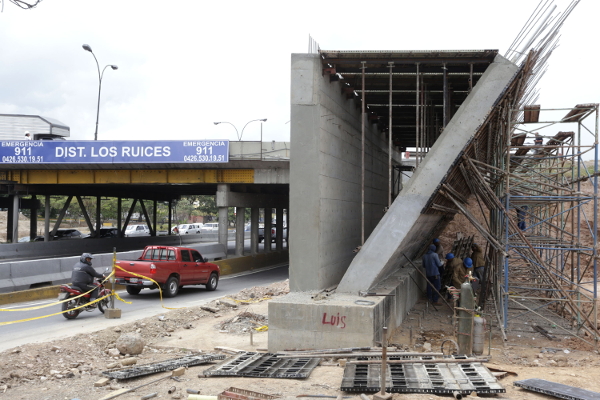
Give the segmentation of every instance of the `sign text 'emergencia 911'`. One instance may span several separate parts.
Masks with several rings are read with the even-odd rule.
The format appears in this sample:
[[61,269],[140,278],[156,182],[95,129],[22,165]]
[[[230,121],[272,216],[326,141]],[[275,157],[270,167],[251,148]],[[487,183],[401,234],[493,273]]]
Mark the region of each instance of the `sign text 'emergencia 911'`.
[[132,163],[228,163],[229,149],[229,140],[165,141],[66,141],[24,140],[26,141],[0,141],[0,164],[32,164],[43,163],[47,164],[58,163],[90,164],[105,163],[111,164]]

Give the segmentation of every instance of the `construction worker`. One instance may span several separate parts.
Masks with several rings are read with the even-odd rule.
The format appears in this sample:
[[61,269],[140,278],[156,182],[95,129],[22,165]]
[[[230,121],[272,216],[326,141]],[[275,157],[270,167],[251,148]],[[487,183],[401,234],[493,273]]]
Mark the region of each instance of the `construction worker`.
[[432,243],[436,246],[436,250],[435,250],[439,257],[442,262],[444,261],[444,258],[445,254],[444,249],[439,238],[435,238]]
[[452,281],[454,287],[459,289],[464,281],[467,274],[467,266],[472,267],[472,259],[467,257],[460,265],[456,265],[453,272]]
[[[423,255],[422,260],[422,265],[425,269],[427,279],[431,283],[427,285],[427,295],[429,300],[435,305],[442,305],[439,302],[439,292],[441,287],[440,282],[440,267],[443,265],[438,256],[435,252],[436,248],[435,244],[431,244],[426,254]],[[435,287],[435,290],[431,287]]]
[[482,249],[478,244],[474,243],[473,243],[471,247],[472,251],[471,257],[473,264],[473,269],[476,269],[485,265],[485,260]]
[[461,285],[456,286],[453,279],[454,275],[454,271],[458,268],[462,269],[463,261],[460,257],[455,257],[453,253],[448,253],[445,258],[446,258],[445,272],[442,281],[442,287],[450,286],[454,286],[459,289]]

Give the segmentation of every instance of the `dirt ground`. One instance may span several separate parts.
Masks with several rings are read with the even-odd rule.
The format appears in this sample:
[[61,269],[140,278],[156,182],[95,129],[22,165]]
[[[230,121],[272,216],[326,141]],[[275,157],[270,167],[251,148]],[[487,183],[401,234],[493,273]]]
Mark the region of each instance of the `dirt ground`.
[[[115,342],[124,333],[137,332],[144,338],[146,345],[142,354],[135,356],[138,365],[175,358],[199,352],[219,354],[214,347],[220,346],[251,351],[259,351],[267,348],[268,332],[254,331],[250,344],[250,330],[268,324],[268,299],[288,292],[288,281],[267,286],[245,289],[234,296],[217,300],[208,305],[215,309],[210,311],[197,307],[173,310],[120,326],[47,343],[25,345],[0,353],[0,398],[11,399],[68,400],[72,399],[95,400],[117,394],[120,389],[137,387],[168,374],[163,373],[127,380],[112,380],[105,386],[96,388],[93,384],[102,378],[102,372],[130,357],[126,355],[110,356],[107,351],[115,348]],[[505,344],[498,332],[494,332],[488,366],[515,372],[518,376],[509,375],[499,380],[508,393],[494,396],[499,399],[537,399],[545,396],[523,390],[512,385],[515,380],[539,378],[600,392],[600,358],[598,352],[573,338],[564,338],[556,334],[560,340],[550,341],[532,330],[509,336]],[[118,396],[122,400],[137,399],[152,393],[158,393],[156,399],[189,398],[185,389],[197,389],[204,395],[216,395],[230,387],[290,398],[303,394],[338,396],[344,370],[337,360],[324,359],[307,380],[222,377],[202,377],[202,372],[211,365],[194,366],[187,369],[180,382],[167,379]],[[435,310],[422,299],[408,315],[403,325],[391,335],[390,344],[406,349],[421,351],[430,347],[438,351],[442,341],[453,337],[452,312],[445,306]],[[435,399],[443,397],[427,394],[394,394],[395,399]],[[348,396],[358,398],[357,393],[344,393]],[[171,394],[167,393],[174,385],[177,389]],[[489,347],[486,339],[485,356]]]

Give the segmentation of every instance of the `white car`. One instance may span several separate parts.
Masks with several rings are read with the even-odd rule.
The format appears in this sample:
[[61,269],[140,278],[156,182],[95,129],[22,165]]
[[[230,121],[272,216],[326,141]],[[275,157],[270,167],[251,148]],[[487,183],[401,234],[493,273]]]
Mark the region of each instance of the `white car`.
[[196,234],[201,232],[202,224],[182,224],[178,226],[179,234],[183,235],[186,234]]
[[128,225],[125,231],[125,237],[146,236],[150,236],[150,230],[148,226],[146,225]]
[[218,232],[219,223],[207,223],[203,225],[201,229],[202,232]]

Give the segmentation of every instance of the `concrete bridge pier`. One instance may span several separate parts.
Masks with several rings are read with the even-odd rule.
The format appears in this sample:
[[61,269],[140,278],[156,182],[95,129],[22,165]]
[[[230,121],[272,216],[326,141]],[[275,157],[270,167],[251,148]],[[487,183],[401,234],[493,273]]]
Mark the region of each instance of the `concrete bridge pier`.
[[[303,235],[290,250],[290,294],[269,303],[269,352],[277,351],[292,347],[317,349],[337,347],[373,346],[380,339],[382,326],[392,329],[400,324],[425,287],[423,279],[404,257],[417,258],[439,228],[442,215],[425,212],[429,200],[436,193],[454,164],[519,71],[517,66],[500,56],[496,56],[429,151],[407,184],[384,215],[383,209],[387,202],[387,159],[385,139],[372,125],[364,126],[368,140],[365,165],[367,179],[361,192],[361,119],[353,101],[349,103],[341,80],[332,80],[323,72],[319,54],[295,54],[292,58],[292,78],[291,135],[293,143],[302,149],[302,157],[292,157],[290,166],[292,211],[300,216],[295,226]],[[360,243],[361,213],[361,193],[365,196],[365,242],[356,257],[351,250]],[[362,290],[388,295],[383,298],[359,296]],[[336,284],[335,293],[323,291]]]
[[[219,243],[227,246],[228,214],[228,207],[237,207],[236,220],[236,240],[235,251],[236,255],[240,256],[244,255],[245,226],[245,208],[251,208],[251,255],[258,255],[258,237],[260,209],[264,209],[264,252],[267,253],[274,250],[281,251],[283,247],[282,241],[276,243],[275,249],[272,248],[271,237],[271,221],[274,208],[277,220],[276,225],[278,232],[283,232],[283,217],[284,209],[288,209],[289,196],[286,194],[269,194],[246,192],[233,192],[229,184],[219,184],[216,199],[217,206],[219,210]],[[275,240],[281,240],[283,236],[278,234]]]

